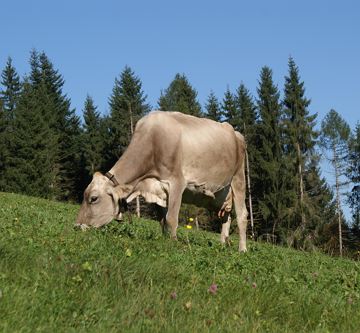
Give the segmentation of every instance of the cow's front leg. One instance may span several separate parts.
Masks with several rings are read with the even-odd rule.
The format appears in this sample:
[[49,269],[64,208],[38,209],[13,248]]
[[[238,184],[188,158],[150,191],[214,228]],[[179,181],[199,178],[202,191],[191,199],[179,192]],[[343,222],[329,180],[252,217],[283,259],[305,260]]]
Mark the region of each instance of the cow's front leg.
[[170,185],[168,196],[168,209],[166,217],[166,226],[169,233],[172,239],[177,239],[176,232],[178,225],[178,219],[180,207],[181,205],[182,195],[185,188],[185,181],[172,181]]

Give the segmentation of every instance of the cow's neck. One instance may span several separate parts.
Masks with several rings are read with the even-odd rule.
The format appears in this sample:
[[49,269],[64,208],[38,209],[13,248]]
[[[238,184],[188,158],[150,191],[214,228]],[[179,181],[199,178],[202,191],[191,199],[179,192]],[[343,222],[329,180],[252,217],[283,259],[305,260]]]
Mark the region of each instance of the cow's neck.
[[135,186],[138,181],[146,175],[149,168],[146,162],[146,158],[144,158],[143,154],[132,154],[127,150],[111,169],[109,172],[114,175],[117,181],[121,185],[123,184]]

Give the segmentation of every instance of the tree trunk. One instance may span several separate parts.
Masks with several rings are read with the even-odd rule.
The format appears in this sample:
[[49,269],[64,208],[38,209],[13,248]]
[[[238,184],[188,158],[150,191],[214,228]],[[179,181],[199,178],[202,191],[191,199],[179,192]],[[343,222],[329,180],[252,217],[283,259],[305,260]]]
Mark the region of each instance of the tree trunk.
[[301,219],[301,226],[304,230],[306,224],[306,220],[303,207],[304,207],[304,190],[303,177],[302,162],[300,147],[299,143],[297,141],[296,145],[298,161],[299,182],[300,190],[300,199]]
[[342,251],[343,247],[342,242],[342,234],[341,213],[341,209],[340,192],[339,169],[338,162],[338,158],[335,145],[333,147],[333,163],[335,171],[335,177],[336,197],[336,203],[338,218],[338,223],[339,243],[339,251],[341,258],[342,256]]
[[252,201],[251,189],[250,176],[250,171],[248,155],[247,148],[245,150],[246,163],[247,179],[248,195],[248,199],[250,214],[251,230],[252,236],[253,241],[254,239],[254,222],[253,218]]

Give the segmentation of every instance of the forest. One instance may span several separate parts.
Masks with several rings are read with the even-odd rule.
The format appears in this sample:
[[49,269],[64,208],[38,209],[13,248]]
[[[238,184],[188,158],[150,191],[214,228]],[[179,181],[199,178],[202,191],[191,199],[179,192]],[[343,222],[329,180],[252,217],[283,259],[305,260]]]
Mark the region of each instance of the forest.
[[[71,99],[64,91],[65,79],[45,53],[32,49],[29,59],[30,71],[21,79],[10,57],[2,70],[0,85],[0,192],[11,192],[61,201],[80,202],[82,194],[95,171],[107,172],[122,155],[129,143],[137,121],[153,109],[177,111],[222,122],[228,122],[245,136],[247,144],[247,202],[249,214],[249,224],[248,233],[251,238],[310,251],[318,250],[328,254],[360,258],[360,121],[352,129],[337,110],[331,109],[323,119],[310,112],[311,99],[306,94],[305,84],[300,75],[300,71],[293,58],[288,58],[288,71],[281,91],[273,80],[273,73],[270,67],[264,65],[259,74],[256,95],[252,95],[239,77],[239,87],[235,91],[225,88],[223,96],[217,96],[211,90],[203,107],[198,100],[196,88],[192,86],[185,74],[177,73],[169,86],[159,93],[158,105],[149,105],[140,77],[127,65],[114,81],[113,89],[109,94],[109,114],[102,114],[90,94],[85,98],[83,110],[75,110],[71,105]],[[189,215],[199,217],[200,227],[209,229],[212,218],[206,211],[192,207],[186,207],[182,210],[186,220]],[[330,164],[335,185],[331,187],[321,172],[321,163],[325,158]],[[351,214],[346,218],[343,212],[344,203],[350,207]],[[141,208],[142,214],[151,214],[147,208]]]

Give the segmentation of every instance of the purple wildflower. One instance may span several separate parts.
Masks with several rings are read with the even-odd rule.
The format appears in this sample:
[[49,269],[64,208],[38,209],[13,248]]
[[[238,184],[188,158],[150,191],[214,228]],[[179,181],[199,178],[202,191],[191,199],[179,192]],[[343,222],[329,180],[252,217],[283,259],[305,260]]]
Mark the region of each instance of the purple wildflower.
[[216,294],[218,287],[214,282],[210,287],[209,286],[208,292],[212,294]]

